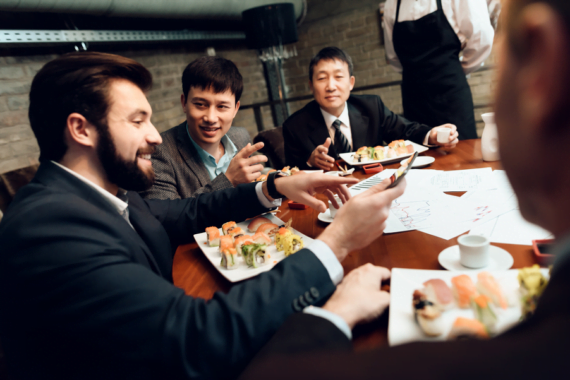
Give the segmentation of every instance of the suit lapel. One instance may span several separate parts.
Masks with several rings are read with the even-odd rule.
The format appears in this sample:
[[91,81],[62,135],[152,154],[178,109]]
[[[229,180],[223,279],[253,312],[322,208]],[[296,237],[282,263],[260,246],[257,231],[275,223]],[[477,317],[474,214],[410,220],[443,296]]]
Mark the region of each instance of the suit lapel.
[[367,142],[374,141],[376,140],[371,137],[366,134],[373,132],[368,129],[369,118],[365,116],[355,107],[351,104],[347,102],[349,112],[349,116],[350,124],[353,146],[353,151],[355,151],[359,148],[367,145]]
[[210,183],[210,178],[206,168],[201,159],[195,147],[189,139],[186,127],[186,121],[177,127],[177,133],[176,138],[178,141],[177,148],[185,163],[199,181],[201,186],[204,186]]
[[[310,111],[309,129],[310,129],[309,137],[315,146],[322,145],[330,135],[328,130],[323,116],[320,110],[318,103],[315,100],[314,105]],[[329,156],[330,156],[336,159],[338,155],[335,148],[333,143],[329,148]]]
[[[107,200],[95,190],[77,178],[50,162],[43,162],[38,170],[36,176],[37,180],[48,186],[61,189],[66,192],[72,193],[81,198],[96,209],[92,212],[103,212],[109,221],[111,227],[119,232],[124,239],[129,242],[129,246],[139,246],[143,253],[142,255],[139,250],[133,249],[129,251],[133,255],[135,260],[140,263],[146,263],[148,267],[156,273],[162,276],[161,270],[157,264],[151,251],[147,245],[139,235]],[[145,235],[145,231],[141,229],[140,233]]]

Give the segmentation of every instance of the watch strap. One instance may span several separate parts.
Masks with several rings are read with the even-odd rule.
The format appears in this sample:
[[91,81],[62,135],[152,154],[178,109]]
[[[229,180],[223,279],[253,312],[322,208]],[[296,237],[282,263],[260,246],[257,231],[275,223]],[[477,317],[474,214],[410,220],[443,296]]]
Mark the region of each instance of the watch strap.
[[267,190],[270,197],[274,199],[285,198],[282,194],[277,191],[275,184],[275,178],[278,176],[282,176],[282,173],[278,171],[274,171],[269,174],[267,178]]

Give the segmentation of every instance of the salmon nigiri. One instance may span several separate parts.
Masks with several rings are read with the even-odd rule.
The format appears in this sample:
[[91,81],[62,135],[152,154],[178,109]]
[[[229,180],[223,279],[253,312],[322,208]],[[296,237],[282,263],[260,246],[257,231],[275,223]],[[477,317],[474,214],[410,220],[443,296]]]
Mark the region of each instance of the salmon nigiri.
[[452,290],[459,307],[462,308],[470,308],[471,298],[477,296],[477,291],[475,286],[471,278],[467,275],[463,274],[452,278],[451,280],[453,288]]
[[484,325],[479,321],[474,319],[470,319],[462,317],[458,317],[453,324],[452,328],[449,334],[448,339],[454,339],[464,337],[464,336],[486,339],[490,337]]
[[477,276],[478,280],[477,285],[477,290],[482,294],[490,298],[494,305],[501,307],[503,309],[507,309],[507,302],[499,285],[496,279],[488,272],[480,272]]

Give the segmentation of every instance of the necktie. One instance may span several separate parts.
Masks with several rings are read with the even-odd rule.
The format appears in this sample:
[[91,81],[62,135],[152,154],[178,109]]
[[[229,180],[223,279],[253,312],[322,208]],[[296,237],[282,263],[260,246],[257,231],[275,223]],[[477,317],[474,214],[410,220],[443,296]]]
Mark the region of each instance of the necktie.
[[335,130],[334,143],[335,148],[338,154],[343,153],[351,152],[351,147],[345,135],[340,131],[341,121],[338,119],[334,121],[332,125]]

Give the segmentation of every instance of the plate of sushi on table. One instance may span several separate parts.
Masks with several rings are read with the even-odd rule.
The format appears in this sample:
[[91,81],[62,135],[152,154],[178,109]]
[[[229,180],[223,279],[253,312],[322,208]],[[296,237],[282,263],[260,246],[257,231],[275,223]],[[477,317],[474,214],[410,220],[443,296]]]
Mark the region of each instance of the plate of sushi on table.
[[392,272],[390,289],[391,295],[389,314],[388,339],[391,346],[417,341],[438,341],[468,338],[487,339],[505,331],[533,313],[538,299],[549,279],[548,269],[541,269],[536,265],[527,268],[497,272],[478,271],[458,272],[431,270],[421,270],[394,268]]
[[366,147],[368,146],[361,147],[355,152],[343,153],[339,154],[339,157],[352,166],[357,166],[375,163],[388,164],[401,161],[404,158],[411,156],[416,151],[422,153],[430,149],[426,146],[420,145],[408,140],[394,140],[387,146]]
[[205,232],[194,235],[196,242],[213,266],[227,279],[231,282],[241,281],[255,276],[263,272],[268,271],[275,265],[286,257],[293,254],[310,243],[314,240],[289,226],[290,220],[287,224],[272,214],[268,214],[238,223],[234,221],[229,221],[220,226],[207,227]]

